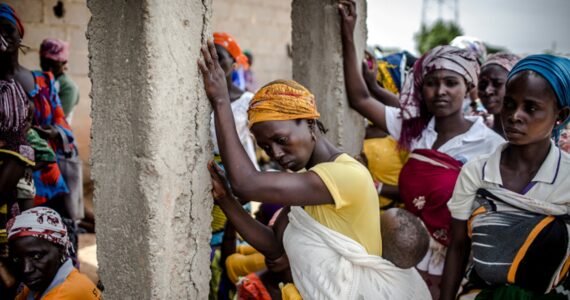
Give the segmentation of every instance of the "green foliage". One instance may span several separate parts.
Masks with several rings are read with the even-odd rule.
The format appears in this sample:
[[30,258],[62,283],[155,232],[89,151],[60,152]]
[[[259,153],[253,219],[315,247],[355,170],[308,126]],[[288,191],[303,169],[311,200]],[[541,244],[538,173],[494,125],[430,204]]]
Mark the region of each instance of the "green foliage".
[[485,43],[486,48],[487,52],[487,56],[488,55],[500,52],[510,52],[506,48],[501,46],[491,45],[487,43]]
[[463,35],[463,31],[458,25],[453,22],[446,22],[442,20],[439,20],[430,27],[422,26],[419,32],[414,37],[416,42],[418,51],[422,54],[437,46],[442,45],[448,45],[456,36]]

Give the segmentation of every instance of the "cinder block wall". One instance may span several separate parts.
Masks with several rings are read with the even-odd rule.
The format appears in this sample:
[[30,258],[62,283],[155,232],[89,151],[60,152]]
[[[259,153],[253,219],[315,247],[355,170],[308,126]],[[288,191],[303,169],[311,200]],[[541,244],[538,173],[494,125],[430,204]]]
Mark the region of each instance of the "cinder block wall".
[[75,110],[72,125],[78,144],[80,155],[84,162],[85,179],[89,179],[89,170],[88,165],[91,121],[90,114],[90,107],[91,103],[89,95],[91,83],[88,77],[88,66],[89,68],[87,41],[85,34],[91,14],[86,5],[85,0],[62,0],[65,13],[61,19],[54,14],[53,7],[57,4],[58,0],[1,0],[14,8],[24,24],[25,30],[23,44],[31,49],[24,54],[20,53],[20,64],[32,70],[40,69],[39,64],[39,48],[43,38],[56,38],[64,40],[70,43],[70,57],[68,63],[68,73],[79,86],[81,98],[78,106]]
[[[30,69],[39,69],[39,47],[42,40],[48,37],[58,38],[70,42],[71,52],[67,71],[80,87],[81,96],[80,103],[75,111],[72,126],[78,142],[80,154],[84,162],[84,179],[89,181],[90,175],[88,162],[90,157],[91,101],[89,95],[91,88],[91,83],[88,77],[88,69],[89,65],[86,32],[91,15],[85,0],[61,0],[65,10],[63,18],[57,18],[52,10],[59,0],[2,0],[13,6],[24,23],[26,32],[23,43],[32,49],[20,57],[21,64]],[[250,50],[254,55],[253,69],[258,87],[276,78],[292,78],[292,62],[286,47],[291,44],[291,0],[214,0],[212,26],[214,31],[225,31],[233,35],[244,49]]]
[[272,80],[279,79],[292,79],[292,60],[289,56],[287,48],[291,43],[291,33],[292,29],[291,16],[291,0],[213,0],[213,6],[212,27],[213,31],[224,31],[230,33],[238,42],[243,49],[250,50],[254,56],[253,70],[255,75],[258,88]]

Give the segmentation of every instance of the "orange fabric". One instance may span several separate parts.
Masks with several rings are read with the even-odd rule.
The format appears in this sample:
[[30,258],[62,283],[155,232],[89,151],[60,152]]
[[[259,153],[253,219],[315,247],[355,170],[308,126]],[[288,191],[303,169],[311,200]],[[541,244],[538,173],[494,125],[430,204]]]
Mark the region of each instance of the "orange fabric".
[[214,44],[221,46],[228,51],[229,54],[233,57],[237,64],[242,66],[248,70],[249,66],[247,56],[244,55],[240,47],[232,36],[227,33],[223,32],[214,32]]
[[509,270],[507,280],[510,283],[514,283],[517,270],[520,263],[524,257],[528,249],[534,240],[541,231],[550,223],[556,219],[552,216],[547,216],[540,222],[536,226],[531,232],[522,246],[519,250]]
[[248,112],[249,125],[250,127],[259,122],[268,121],[296,120],[297,119],[318,119],[320,115],[317,110],[315,99],[314,95],[307,89],[298,83],[292,80],[276,80],[266,85],[259,90],[251,100]]
[[[74,268],[63,283],[55,287],[42,297],[41,300],[75,300],[79,299],[86,300],[98,300],[102,299],[101,293],[89,278]],[[27,297],[30,291],[27,287],[24,287],[23,291],[17,295],[16,300],[25,300]]]
[[565,262],[561,271],[557,279],[557,282],[555,282],[554,286],[557,286],[562,280],[566,278],[566,274],[567,275],[570,268],[570,255],[568,258],[567,256],[566,262]]
[[477,208],[472,214],[467,224],[468,230],[468,235],[471,239],[472,235],[472,222],[474,217],[483,213],[487,211],[485,207],[484,206],[480,206],[482,207]]
[[238,292],[237,296],[238,300],[270,300],[272,299],[269,293],[260,279],[255,273],[251,273],[242,280],[242,281],[238,286]]

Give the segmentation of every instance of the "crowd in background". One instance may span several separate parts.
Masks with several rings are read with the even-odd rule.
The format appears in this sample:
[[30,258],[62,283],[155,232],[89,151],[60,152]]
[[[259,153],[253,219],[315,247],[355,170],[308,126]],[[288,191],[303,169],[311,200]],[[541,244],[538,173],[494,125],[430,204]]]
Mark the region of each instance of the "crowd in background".
[[[360,155],[352,157],[329,140],[312,91],[292,80],[281,78],[257,87],[252,70],[253,54],[243,50],[230,34],[218,31],[201,50],[202,58],[198,63],[212,111],[210,124],[214,158],[208,164],[215,204],[212,213],[210,299],[568,299],[567,277],[570,266],[569,201],[570,139],[567,129],[570,113],[570,59],[541,53],[524,57],[505,52],[488,54],[483,40],[459,35],[447,45],[439,45],[417,58],[406,51],[386,55],[377,48],[368,48],[361,62],[353,36],[357,20],[355,0],[338,0],[345,86],[349,106],[368,121]],[[78,271],[77,246],[78,222],[85,217],[80,162],[72,129],[73,111],[79,100],[78,87],[65,72],[70,49],[67,42],[47,37],[40,46],[41,71],[30,71],[20,64],[19,55],[25,30],[16,12],[6,4],[0,4],[0,294],[7,299],[101,299],[102,284],[96,285]]]

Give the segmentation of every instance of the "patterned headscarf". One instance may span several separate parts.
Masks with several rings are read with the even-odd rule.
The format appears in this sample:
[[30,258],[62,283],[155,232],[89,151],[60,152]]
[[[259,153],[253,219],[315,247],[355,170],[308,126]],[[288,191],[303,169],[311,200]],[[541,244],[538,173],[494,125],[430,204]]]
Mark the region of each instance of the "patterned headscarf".
[[482,69],[487,66],[492,65],[498,65],[510,72],[511,70],[514,66],[521,58],[517,55],[509,53],[503,52],[493,54],[489,55],[486,61],[481,67],[481,69]]
[[479,64],[483,64],[486,60],[487,51],[485,45],[481,39],[475,37],[465,36],[457,36],[450,42],[450,46],[453,46],[458,48],[467,50],[475,54],[479,63]]
[[63,40],[55,39],[44,39],[40,47],[40,56],[59,62],[67,62],[69,55],[69,44]]
[[290,120],[301,119],[318,119],[320,115],[317,110],[314,95],[307,89],[298,83],[292,80],[276,80],[266,85],[259,90],[251,100],[248,112],[249,128],[256,123],[266,121]]
[[[524,71],[532,71],[537,73],[543,77],[550,85],[555,93],[559,107],[570,107],[570,59],[546,54],[541,54],[539,55],[532,55],[522,59],[517,63],[508,75],[508,81],[517,74]],[[568,118],[555,127],[553,131],[553,136],[557,141],[561,131],[570,120],[570,118]]]
[[13,79],[9,80],[0,80],[0,139],[7,144],[1,148],[18,153],[30,161],[34,160],[33,151],[26,141],[26,133],[25,131],[28,120],[29,110],[29,101],[27,96],[21,85]]
[[21,38],[25,37],[24,36],[24,28],[21,22],[14,9],[9,5],[5,3],[0,3],[0,18],[4,18],[11,22],[17,29]]
[[409,149],[412,141],[421,135],[422,132],[426,127],[433,115],[428,110],[422,95],[422,90],[424,79],[427,74],[437,70],[449,70],[457,73],[463,77],[467,85],[468,90],[472,88],[475,82],[477,82],[480,68],[474,54],[468,51],[451,46],[438,46],[429,51],[416,61],[412,70],[407,76],[401,93],[400,100],[402,109],[401,112],[403,121],[401,134],[399,144],[402,149]]
[[9,221],[7,225],[8,237],[9,241],[17,239],[22,237],[31,236],[44,239],[50,242],[63,247],[68,255],[72,246],[68,236],[68,233],[60,215],[53,209],[45,207],[36,207],[27,210]]
[[212,35],[214,35],[214,44],[221,46],[228,51],[229,54],[233,57],[237,64],[242,66],[247,69],[249,66],[247,56],[244,55],[240,47],[236,41],[232,36],[227,33],[223,32],[216,32]]

